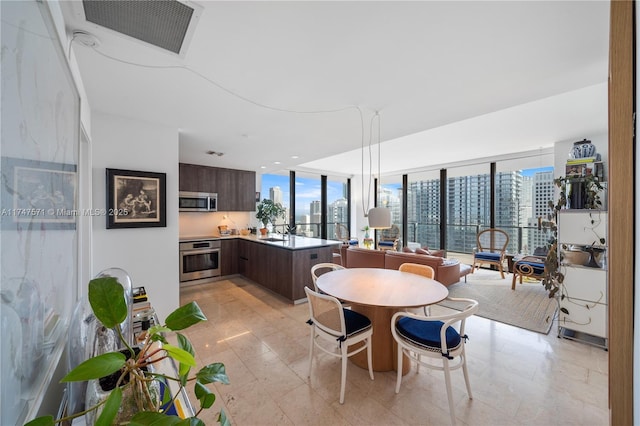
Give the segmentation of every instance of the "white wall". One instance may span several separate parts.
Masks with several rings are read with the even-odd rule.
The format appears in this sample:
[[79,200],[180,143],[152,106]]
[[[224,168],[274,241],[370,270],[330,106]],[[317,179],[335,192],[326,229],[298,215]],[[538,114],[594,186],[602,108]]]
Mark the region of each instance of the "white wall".
[[138,121],[94,111],[92,116],[93,198],[95,209],[106,208],[106,168],[166,173],[167,226],[163,228],[106,229],[106,218],[102,216],[94,217],[92,225],[93,235],[93,275],[109,267],[119,267],[128,272],[135,286],[144,286],[162,323],[170,312],[179,306],[178,213],[178,132],[176,128]]

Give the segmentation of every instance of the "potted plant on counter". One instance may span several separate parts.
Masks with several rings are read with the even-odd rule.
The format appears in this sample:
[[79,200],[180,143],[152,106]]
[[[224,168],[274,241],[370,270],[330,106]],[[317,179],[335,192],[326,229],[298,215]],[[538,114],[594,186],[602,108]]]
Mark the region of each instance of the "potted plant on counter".
[[285,218],[285,209],[281,204],[269,199],[264,199],[257,206],[256,218],[263,224],[263,228],[260,229],[262,235],[266,235],[267,231],[267,226],[269,223],[274,224],[276,219],[279,217]]
[[[168,343],[164,333],[183,330],[206,319],[196,302],[192,302],[177,309],[168,316],[164,326],[156,325],[147,330],[146,338],[140,346],[130,347],[124,337],[119,326],[127,318],[128,312],[123,286],[113,277],[103,277],[90,280],[88,291],[88,299],[95,317],[107,328],[115,330],[125,348],[121,351],[99,354],[79,364],[63,378],[61,382],[90,381],[100,381],[101,397],[95,404],[78,413],[56,420],[50,415],[39,417],[29,422],[27,426],[52,426],[56,423],[63,423],[85,414],[91,419],[96,418],[95,424],[105,425],[129,423],[140,425],[162,424],[167,425],[181,424],[205,425],[198,417],[201,411],[213,407],[216,397],[205,385],[216,382],[229,384],[223,363],[211,363],[190,376],[191,368],[196,366],[194,349],[188,339],[182,333],[176,333],[178,346]],[[194,393],[199,402],[200,407],[192,418],[185,419],[179,418],[179,403],[175,400],[189,382],[194,384]],[[164,369],[157,368],[167,357],[179,365],[176,377],[170,377]],[[230,424],[221,410],[217,420],[224,425]],[[113,389],[106,388],[104,383],[113,376]],[[178,389],[175,393],[160,390],[171,388],[174,383]]]

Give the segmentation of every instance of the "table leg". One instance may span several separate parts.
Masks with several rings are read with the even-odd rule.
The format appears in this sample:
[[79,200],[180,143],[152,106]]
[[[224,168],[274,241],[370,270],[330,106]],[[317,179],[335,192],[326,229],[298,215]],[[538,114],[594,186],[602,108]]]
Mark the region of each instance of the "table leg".
[[[399,310],[382,307],[367,306],[352,304],[353,310],[367,316],[371,320],[373,328],[372,345],[372,366],[374,371],[395,371],[397,367],[397,345],[391,333],[391,319],[393,314]],[[349,358],[353,361],[353,363],[364,369],[368,368],[366,353],[367,352],[363,351]],[[403,375],[408,373],[410,369],[410,359],[405,355],[403,355]]]

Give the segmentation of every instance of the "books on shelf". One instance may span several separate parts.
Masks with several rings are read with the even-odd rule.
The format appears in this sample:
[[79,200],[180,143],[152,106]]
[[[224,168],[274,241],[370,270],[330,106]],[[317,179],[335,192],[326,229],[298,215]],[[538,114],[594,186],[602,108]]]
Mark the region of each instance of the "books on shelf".
[[592,156],[594,157],[588,157],[571,159],[567,160],[567,164],[580,164],[591,163],[599,161],[596,156]]
[[141,286],[142,287],[135,287],[132,289],[133,299],[134,303],[147,301],[148,300],[147,295],[145,288]]

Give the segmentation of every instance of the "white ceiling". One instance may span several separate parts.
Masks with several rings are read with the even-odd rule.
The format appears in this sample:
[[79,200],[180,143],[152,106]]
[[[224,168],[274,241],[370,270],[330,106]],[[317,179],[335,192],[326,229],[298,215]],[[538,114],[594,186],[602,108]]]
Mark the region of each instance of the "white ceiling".
[[[380,110],[383,174],[387,174],[457,161],[549,147],[556,141],[589,138],[592,134],[606,132],[609,2],[601,1],[469,1],[400,1],[196,2],[203,8],[187,53],[181,57],[85,21],[81,2],[62,2],[68,32],[80,29],[90,32],[101,41],[94,50],[76,41],[72,43],[92,110],[111,113],[179,128],[181,162],[269,172],[292,169],[343,175],[361,174],[361,143],[368,144],[371,117]],[[205,154],[208,149],[225,153],[219,157]]]

